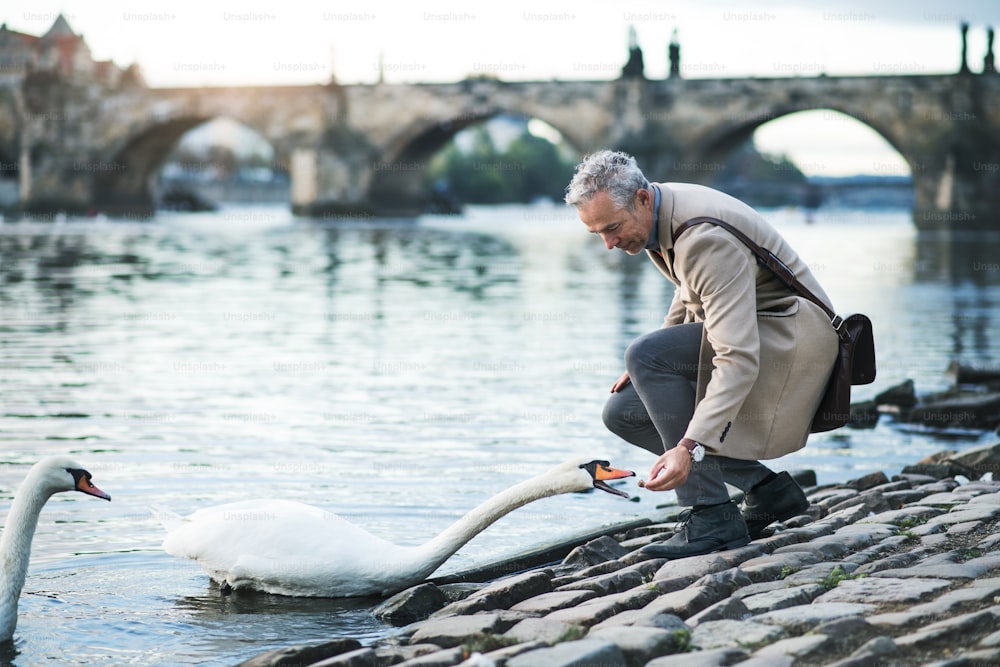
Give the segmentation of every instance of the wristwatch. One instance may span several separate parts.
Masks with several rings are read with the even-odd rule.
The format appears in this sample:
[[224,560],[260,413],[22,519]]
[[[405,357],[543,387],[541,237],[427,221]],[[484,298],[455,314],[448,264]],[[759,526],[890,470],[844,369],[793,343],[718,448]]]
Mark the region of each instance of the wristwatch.
[[691,456],[692,462],[701,462],[705,456],[705,448],[701,443],[694,441],[694,446],[689,446],[685,445]]

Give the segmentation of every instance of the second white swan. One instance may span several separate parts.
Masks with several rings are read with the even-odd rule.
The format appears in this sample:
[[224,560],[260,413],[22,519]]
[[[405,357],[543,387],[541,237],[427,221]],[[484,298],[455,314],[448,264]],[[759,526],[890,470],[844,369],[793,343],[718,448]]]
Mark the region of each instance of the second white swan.
[[12,639],[17,623],[18,601],[24,584],[29,563],[31,545],[42,507],[52,495],[58,492],[75,490],[110,501],[110,496],[91,483],[91,474],[75,461],[64,456],[52,456],[37,462],[30,470],[15,494],[0,541],[0,643]]
[[[330,512],[301,503],[282,500],[247,500],[199,510],[185,519],[178,516],[163,521],[170,530],[162,546],[170,554],[195,560],[224,589],[249,589],[289,596],[342,597],[386,596],[422,582],[461,547],[495,521],[517,508],[546,496],[597,489],[628,498],[628,494],[608,486],[607,481],[633,476],[634,472],[612,468],[607,461],[580,459],[569,461],[504,490],[476,507],[434,538],[420,546],[399,546],[372,534]],[[166,513],[156,510],[162,521]]]

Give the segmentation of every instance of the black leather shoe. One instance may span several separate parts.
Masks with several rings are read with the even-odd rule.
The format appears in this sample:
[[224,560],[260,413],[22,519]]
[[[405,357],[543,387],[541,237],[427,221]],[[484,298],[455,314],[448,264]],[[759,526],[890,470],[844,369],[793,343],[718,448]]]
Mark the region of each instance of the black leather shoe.
[[746,494],[741,508],[751,540],[761,536],[764,529],[773,522],[786,520],[805,512],[810,504],[801,488],[787,472],[782,472],[769,482],[759,485]]
[[665,541],[644,546],[638,551],[644,558],[660,558],[675,559],[706,554],[717,551],[741,547],[749,543],[750,539],[743,516],[734,502],[730,501],[719,505],[692,510],[687,520],[674,535]]

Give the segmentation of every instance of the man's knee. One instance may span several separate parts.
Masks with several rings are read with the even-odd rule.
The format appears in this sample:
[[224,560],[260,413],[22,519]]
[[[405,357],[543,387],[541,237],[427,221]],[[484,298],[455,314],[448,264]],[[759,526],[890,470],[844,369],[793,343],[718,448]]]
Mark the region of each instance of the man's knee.
[[647,336],[642,336],[633,340],[626,349],[624,356],[625,366],[629,373],[633,375],[648,365],[648,362],[651,357],[649,348],[651,347]]
[[637,412],[612,399],[607,402],[602,413],[602,418],[609,431],[626,441],[642,448],[658,456],[663,453],[663,447],[661,439],[655,427],[645,412]]
[[614,401],[609,400],[605,405],[602,414],[603,421],[608,430],[621,437],[625,437],[625,435],[629,430],[627,421],[620,406],[616,405]]
[[602,413],[603,422],[611,432],[627,439],[628,435],[652,426],[651,421],[642,404],[635,400],[628,400],[628,397],[622,394],[613,394],[605,404]]

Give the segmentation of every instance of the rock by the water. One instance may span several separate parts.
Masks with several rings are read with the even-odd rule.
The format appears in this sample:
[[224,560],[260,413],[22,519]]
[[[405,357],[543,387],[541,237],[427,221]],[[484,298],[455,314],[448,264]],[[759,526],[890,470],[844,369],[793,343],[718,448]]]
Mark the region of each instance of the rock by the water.
[[401,592],[391,597],[376,607],[373,611],[375,617],[387,623],[397,626],[403,626],[428,617],[447,603],[447,598],[445,594],[438,586],[428,583],[424,583]]

